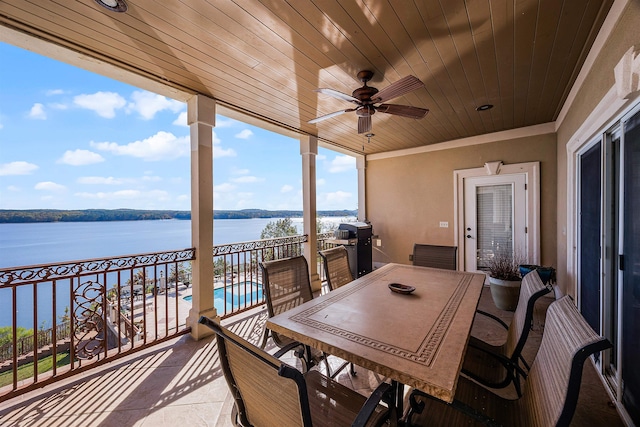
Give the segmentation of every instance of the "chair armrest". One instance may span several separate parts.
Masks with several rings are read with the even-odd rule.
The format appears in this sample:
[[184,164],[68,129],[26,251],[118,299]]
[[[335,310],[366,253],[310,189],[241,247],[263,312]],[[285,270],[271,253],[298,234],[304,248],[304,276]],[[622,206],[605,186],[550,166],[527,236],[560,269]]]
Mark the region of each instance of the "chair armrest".
[[276,352],[273,355],[274,357],[279,358],[281,357],[288,352],[300,346],[303,346],[303,344],[299,342],[295,341],[294,341],[281,348]]
[[503,329],[508,329],[508,326],[503,320],[496,316],[490,313],[480,310],[476,310],[476,313],[486,316],[496,321],[502,326],[505,328]]
[[389,411],[393,413],[389,416],[396,416],[395,411],[395,404],[394,406],[392,391],[393,389],[391,384],[383,382],[373,392],[362,407],[352,425],[352,427],[364,427],[380,402],[381,401],[385,402],[389,407]]

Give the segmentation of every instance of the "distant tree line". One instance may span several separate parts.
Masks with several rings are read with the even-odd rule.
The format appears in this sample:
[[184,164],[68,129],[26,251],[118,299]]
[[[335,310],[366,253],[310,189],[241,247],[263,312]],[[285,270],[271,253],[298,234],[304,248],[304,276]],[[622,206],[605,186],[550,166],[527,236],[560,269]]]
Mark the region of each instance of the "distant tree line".
[[[47,222],[75,222],[110,221],[160,220],[175,219],[189,220],[191,216],[190,211],[165,210],[104,209],[68,210],[36,209],[34,210],[0,210],[0,223],[24,223]],[[274,211],[255,209],[247,209],[243,210],[214,210],[214,219],[239,219],[262,218],[281,218],[302,217],[302,211],[292,211],[288,210]],[[347,216],[357,216],[357,210],[329,210],[327,211],[318,211],[317,215],[326,217]]]

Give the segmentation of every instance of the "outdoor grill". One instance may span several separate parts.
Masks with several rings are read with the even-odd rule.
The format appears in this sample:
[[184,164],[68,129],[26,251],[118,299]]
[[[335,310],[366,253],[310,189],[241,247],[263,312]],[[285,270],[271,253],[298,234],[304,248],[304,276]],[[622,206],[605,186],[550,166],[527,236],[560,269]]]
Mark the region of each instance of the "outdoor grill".
[[349,264],[353,277],[360,277],[372,271],[372,225],[364,222],[356,222],[354,223],[343,223],[339,225],[338,232],[345,231],[349,232],[348,241],[350,243],[344,245],[348,252]]

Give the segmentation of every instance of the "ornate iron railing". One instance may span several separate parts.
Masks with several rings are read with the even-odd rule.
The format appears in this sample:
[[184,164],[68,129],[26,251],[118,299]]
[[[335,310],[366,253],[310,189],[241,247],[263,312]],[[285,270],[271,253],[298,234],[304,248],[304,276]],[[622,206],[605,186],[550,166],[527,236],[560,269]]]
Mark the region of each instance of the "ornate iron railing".
[[[2,309],[11,313],[11,325],[0,325],[0,401],[85,369],[89,365],[105,362],[188,331],[186,320],[190,309],[191,261],[195,259],[195,248],[181,250],[51,264],[0,269],[0,298]],[[289,237],[220,245],[212,247],[212,260],[214,264],[214,298],[218,314],[225,317],[265,304],[259,262],[303,254],[303,244],[309,240],[305,234]],[[318,250],[330,247],[325,241],[334,235],[327,233],[318,236]],[[324,273],[318,256],[318,270],[322,278]]]
[[235,314],[255,307],[265,303],[265,297],[263,293],[261,272],[259,266],[259,262],[301,255],[303,251],[303,245],[308,239],[305,234],[285,237],[213,246],[214,280],[214,304],[219,316],[225,318]]
[[[186,320],[190,306],[179,295],[187,292],[190,284],[191,261],[195,258],[195,248],[181,250],[52,264],[0,269],[0,298],[2,309],[11,313],[11,325],[0,325],[0,346],[7,353],[0,362],[0,402],[19,390],[23,391],[56,379],[60,375],[83,369],[87,365],[112,359],[150,344],[187,332]],[[26,351],[23,342],[28,342],[30,348]]]

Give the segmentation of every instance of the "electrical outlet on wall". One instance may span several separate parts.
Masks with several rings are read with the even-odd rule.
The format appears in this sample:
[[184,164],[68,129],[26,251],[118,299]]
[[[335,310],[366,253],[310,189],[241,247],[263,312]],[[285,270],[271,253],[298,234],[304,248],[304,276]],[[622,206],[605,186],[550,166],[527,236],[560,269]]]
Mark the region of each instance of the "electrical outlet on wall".
[[440,221],[439,226],[441,228],[448,228],[448,222],[446,221]]

